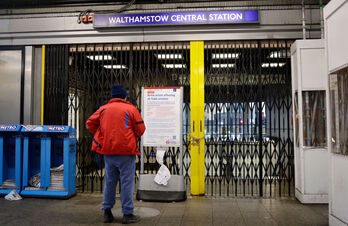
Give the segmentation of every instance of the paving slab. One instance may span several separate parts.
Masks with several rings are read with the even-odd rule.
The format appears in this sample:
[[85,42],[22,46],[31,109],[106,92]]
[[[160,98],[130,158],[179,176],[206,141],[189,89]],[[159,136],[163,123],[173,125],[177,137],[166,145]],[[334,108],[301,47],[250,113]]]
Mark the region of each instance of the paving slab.
[[[310,225],[328,225],[328,205],[303,205],[293,198],[275,198],[271,199],[261,198],[236,198],[190,197],[185,202],[172,202],[168,203],[154,202],[146,202],[134,201],[135,207],[135,213],[141,216],[142,220],[138,223],[132,225],[153,226],[175,226],[226,226],[233,225],[242,226],[255,225],[259,226],[266,225],[301,225],[305,226]],[[103,214],[101,210],[102,194],[92,194],[81,193],[67,200],[48,199],[36,198],[25,198],[19,201],[7,201],[2,197],[0,200],[0,225],[93,225],[103,225]],[[122,211],[118,197],[113,212],[115,219],[112,225],[121,225],[122,221]]]

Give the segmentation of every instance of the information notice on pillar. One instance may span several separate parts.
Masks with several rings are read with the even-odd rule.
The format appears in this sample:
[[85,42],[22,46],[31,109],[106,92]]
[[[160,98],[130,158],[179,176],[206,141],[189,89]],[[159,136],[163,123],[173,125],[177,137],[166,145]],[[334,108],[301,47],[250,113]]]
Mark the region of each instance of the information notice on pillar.
[[143,118],[146,126],[146,130],[143,139],[143,146],[166,147],[180,147],[181,143],[181,129],[182,99],[181,97],[182,93],[182,87],[153,87],[149,88],[145,87],[143,90]]

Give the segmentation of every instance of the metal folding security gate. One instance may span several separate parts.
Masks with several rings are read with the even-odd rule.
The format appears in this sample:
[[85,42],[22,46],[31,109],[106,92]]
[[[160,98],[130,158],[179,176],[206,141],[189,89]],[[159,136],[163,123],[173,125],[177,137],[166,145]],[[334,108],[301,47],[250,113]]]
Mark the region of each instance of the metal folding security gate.
[[206,156],[205,160],[206,166],[206,193],[210,195],[259,196],[279,196],[294,194],[294,178],[292,130],[291,125],[291,87],[290,54],[289,50],[291,41],[241,41],[239,42],[205,42],[205,49],[205,92]]
[[[228,41],[224,42],[205,42],[205,134],[206,196],[280,196],[293,194],[293,150],[291,120],[291,77],[289,53],[290,41]],[[102,156],[90,151],[92,136],[85,128],[86,119],[110,98],[110,86],[115,83],[122,84],[129,90],[128,100],[140,109],[141,86],[165,86],[178,85],[184,87],[183,124],[184,162],[179,162],[178,149],[170,149],[165,156],[165,163],[173,174],[179,173],[179,167],[183,167],[188,191],[190,187],[190,142],[187,135],[190,131],[190,44],[186,42],[161,43],[58,45],[46,46],[45,91],[45,99],[44,112],[45,124],[68,124],[77,129],[77,183],[79,191],[102,191],[104,176]],[[146,148],[145,153],[145,173],[155,173],[158,168],[155,158],[155,148]],[[137,176],[139,172],[139,158],[137,164]]]
[[[128,100],[140,109],[141,87],[146,86],[183,86],[185,95],[183,108],[184,114],[184,130],[189,132],[189,74],[190,64],[189,43],[181,42],[178,43],[105,44],[67,45],[51,45],[46,47],[45,94],[45,124],[68,124],[77,129],[77,186],[80,191],[103,191],[104,170],[103,157],[90,150],[92,135],[85,127],[85,123],[89,116],[101,106],[107,103],[110,98],[110,88],[112,84],[123,84],[128,90]],[[158,170],[159,166],[156,161],[156,154],[154,148],[146,148],[144,161],[145,173],[152,173]],[[178,150],[173,148],[166,152],[165,163],[173,174],[178,174],[180,165]],[[184,156],[183,171],[187,182],[189,182],[189,170],[190,164],[187,139],[185,135],[184,140]],[[137,175],[139,174],[140,162],[138,158],[137,163]]]

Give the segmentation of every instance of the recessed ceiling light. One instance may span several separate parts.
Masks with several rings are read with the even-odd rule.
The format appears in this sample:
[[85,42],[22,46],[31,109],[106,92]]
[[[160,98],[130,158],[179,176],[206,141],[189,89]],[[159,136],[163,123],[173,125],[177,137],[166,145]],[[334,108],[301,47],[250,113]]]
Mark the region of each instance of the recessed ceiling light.
[[155,54],[155,57],[157,57],[157,59],[182,59],[182,55],[180,54]]
[[186,68],[186,64],[162,64],[162,67],[170,69],[174,69],[175,67],[175,69]]
[[282,67],[286,64],[284,63],[262,63],[262,67],[265,68],[269,68],[269,67],[273,68],[278,67]]
[[280,51],[275,51],[271,52],[269,56],[267,57],[270,58],[290,58],[291,55],[290,50],[282,50]]
[[212,53],[212,59],[238,59],[240,54],[241,53],[217,53],[219,54],[214,53],[213,55]]
[[212,64],[212,67],[215,68],[234,68],[235,66],[235,64]]
[[109,69],[126,69],[128,68],[124,65],[104,65],[104,68]]
[[106,60],[111,60],[114,58],[110,55],[90,55],[92,56],[87,56],[88,59],[97,61]]

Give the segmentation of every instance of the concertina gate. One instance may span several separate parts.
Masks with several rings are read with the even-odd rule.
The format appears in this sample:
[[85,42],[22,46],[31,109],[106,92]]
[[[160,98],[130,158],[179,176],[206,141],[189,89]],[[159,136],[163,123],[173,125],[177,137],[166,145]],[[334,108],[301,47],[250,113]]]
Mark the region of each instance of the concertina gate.
[[[281,196],[290,196],[294,194],[294,165],[292,121],[290,46],[293,41],[283,40],[264,40],[260,41],[210,41],[204,43],[205,63],[205,186],[206,196],[264,196],[268,197]],[[128,100],[141,109],[141,86],[184,86],[183,121],[183,163],[179,162],[179,149],[171,148],[166,152],[165,162],[172,174],[178,174],[181,166],[185,177],[187,192],[190,194],[190,42],[168,42],[163,43],[88,44],[74,45],[46,45],[44,124],[69,125],[77,129],[77,189],[81,192],[102,192],[104,184],[103,157],[90,150],[92,135],[85,127],[85,122],[91,114],[110,99],[110,88],[112,84],[123,84],[128,90]],[[156,173],[159,167],[156,161],[155,148],[145,148],[144,161],[145,173]],[[136,183],[139,174],[141,158],[137,158],[136,169]]]

